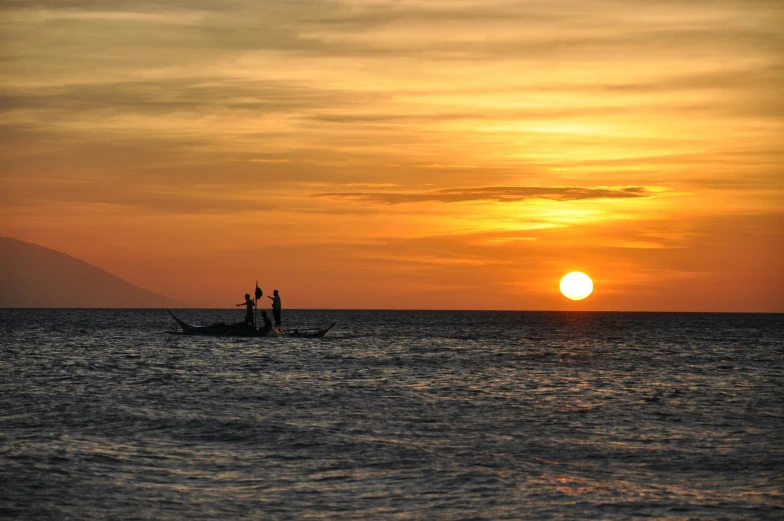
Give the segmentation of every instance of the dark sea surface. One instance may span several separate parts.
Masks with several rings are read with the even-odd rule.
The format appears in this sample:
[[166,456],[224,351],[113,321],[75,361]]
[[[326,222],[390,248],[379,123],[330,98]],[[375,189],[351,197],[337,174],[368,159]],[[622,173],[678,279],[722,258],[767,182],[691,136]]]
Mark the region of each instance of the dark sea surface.
[[[284,311],[284,325],[303,327],[337,324],[324,340],[285,338],[233,339],[166,335],[177,326],[163,310],[0,310],[0,517],[15,519],[422,519],[784,519],[784,315],[611,313],[340,311]],[[193,324],[242,320],[240,310],[183,310],[180,317]]]

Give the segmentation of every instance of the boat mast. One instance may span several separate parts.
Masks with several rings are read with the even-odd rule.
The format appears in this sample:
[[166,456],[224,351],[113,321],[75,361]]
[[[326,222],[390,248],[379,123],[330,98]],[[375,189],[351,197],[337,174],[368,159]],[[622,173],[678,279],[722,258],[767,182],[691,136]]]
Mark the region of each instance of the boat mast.
[[258,286],[258,280],[256,280],[255,293],[254,319],[254,328],[257,328],[258,305],[258,301],[261,297],[262,296],[262,292],[261,290]]

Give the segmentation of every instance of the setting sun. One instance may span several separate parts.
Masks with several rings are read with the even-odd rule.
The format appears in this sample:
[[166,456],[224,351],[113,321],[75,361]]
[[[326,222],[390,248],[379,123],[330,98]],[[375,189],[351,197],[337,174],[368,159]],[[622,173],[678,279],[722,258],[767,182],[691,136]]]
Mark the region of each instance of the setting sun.
[[582,300],[589,296],[593,290],[593,282],[587,275],[581,272],[572,272],[562,277],[560,284],[560,289],[563,295],[572,300]]

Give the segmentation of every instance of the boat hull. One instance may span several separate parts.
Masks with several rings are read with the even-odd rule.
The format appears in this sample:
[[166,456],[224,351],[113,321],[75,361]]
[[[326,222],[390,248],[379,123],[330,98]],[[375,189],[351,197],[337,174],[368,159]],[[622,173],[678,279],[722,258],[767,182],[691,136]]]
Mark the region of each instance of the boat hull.
[[193,326],[183,321],[174,315],[171,311],[167,309],[168,312],[181,328],[181,331],[171,331],[167,333],[188,336],[240,337],[249,337],[253,338],[264,337],[320,338],[324,337],[326,333],[334,327],[335,323],[326,328],[315,331],[302,332],[297,330],[287,330],[278,328],[266,329],[258,329],[245,323],[228,324],[222,323],[218,323],[208,326]]

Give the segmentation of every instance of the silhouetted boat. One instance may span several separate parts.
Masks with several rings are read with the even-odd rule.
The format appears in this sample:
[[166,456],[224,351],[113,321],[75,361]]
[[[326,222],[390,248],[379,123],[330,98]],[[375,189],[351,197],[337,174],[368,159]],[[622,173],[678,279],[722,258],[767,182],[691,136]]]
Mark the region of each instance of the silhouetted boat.
[[182,329],[182,331],[169,331],[170,334],[197,336],[223,336],[246,337],[277,337],[312,338],[323,338],[327,332],[333,328],[335,323],[326,328],[314,331],[285,330],[277,328],[267,329],[258,329],[243,322],[233,324],[219,323],[208,326],[196,326],[188,324],[180,319],[167,309],[169,313]]

